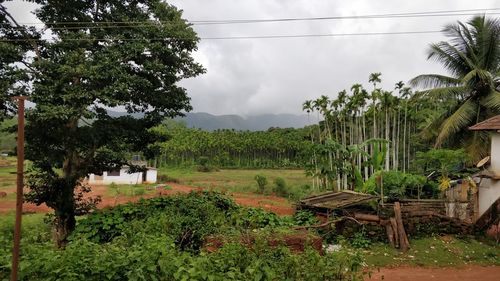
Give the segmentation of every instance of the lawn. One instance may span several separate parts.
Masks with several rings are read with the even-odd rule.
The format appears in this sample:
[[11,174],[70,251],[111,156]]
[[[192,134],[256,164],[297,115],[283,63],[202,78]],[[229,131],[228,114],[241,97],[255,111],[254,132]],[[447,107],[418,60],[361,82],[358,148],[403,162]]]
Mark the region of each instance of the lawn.
[[311,179],[306,177],[304,170],[276,169],[231,169],[208,172],[197,172],[195,167],[189,168],[168,167],[159,169],[159,176],[168,176],[168,178],[177,180],[180,184],[211,189],[234,192],[257,192],[258,188],[255,179],[255,175],[261,175],[267,178],[268,183],[266,187],[266,192],[271,193],[274,186],[274,180],[277,178],[283,178],[290,193],[290,199],[298,199],[311,193]]

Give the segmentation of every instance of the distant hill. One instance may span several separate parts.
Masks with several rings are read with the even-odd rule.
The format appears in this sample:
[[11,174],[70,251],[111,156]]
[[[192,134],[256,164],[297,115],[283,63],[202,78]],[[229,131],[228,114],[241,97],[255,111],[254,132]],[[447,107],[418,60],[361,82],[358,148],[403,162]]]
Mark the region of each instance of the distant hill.
[[271,127],[290,128],[301,128],[309,124],[307,115],[279,114],[267,114],[244,117],[237,115],[215,115],[199,112],[201,113],[187,113],[185,117],[180,117],[175,119],[185,122],[187,127],[193,128],[199,128],[205,130],[211,131],[219,129],[225,129],[246,130],[255,131],[266,130]]
[[[260,131],[269,129],[270,127],[291,128],[301,128],[309,125],[308,119],[307,115],[279,114],[267,114],[244,117],[237,115],[214,115],[207,113],[200,112],[196,113],[186,113],[186,116],[174,118],[175,120],[184,122],[188,128],[198,128],[209,131],[220,129],[230,129],[241,130]],[[115,117],[126,115],[128,114],[125,112],[121,112],[108,110],[108,115]],[[138,113],[132,115],[133,117],[138,118],[142,117],[142,114]]]

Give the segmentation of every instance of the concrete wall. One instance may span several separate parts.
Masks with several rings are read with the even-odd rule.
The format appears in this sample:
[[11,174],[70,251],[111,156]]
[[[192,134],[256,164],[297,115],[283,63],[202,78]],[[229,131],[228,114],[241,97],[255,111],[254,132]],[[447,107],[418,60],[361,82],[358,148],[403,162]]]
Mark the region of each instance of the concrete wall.
[[156,183],[157,181],[157,170],[155,169],[148,169],[146,173],[146,183]]
[[[479,189],[479,196],[478,200],[479,206],[479,217],[500,197],[500,180],[488,179],[484,178]],[[500,175],[500,133],[494,131],[491,135],[491,162],[490,169],[494,174]]]
[[478,190],[478,201],[479,207],[478,209],[479,213],[480,217],[494,202],[500,198],[500,181],[497,180],[488,179],[484,178]]
[[120,175],[115,176],[111,176],[108,172],[104,172],[102,176],[102,177],[97,176],[93,174],[92,173],[89,177],[89,184],[109,184],[113,183],[120,184],[141,184],[142,182],[142,173],[135,173],[129,174],[127,168],[124,168],[120,169]]
[[491,140],[491,170],[497,173],[498,174],[500,174],[500,133],[496,132],[491,134]]

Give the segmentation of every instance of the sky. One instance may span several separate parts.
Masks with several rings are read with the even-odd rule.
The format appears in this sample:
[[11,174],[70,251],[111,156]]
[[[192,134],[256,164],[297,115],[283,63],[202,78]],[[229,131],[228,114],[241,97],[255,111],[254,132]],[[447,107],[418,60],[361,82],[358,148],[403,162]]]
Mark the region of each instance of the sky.
[[[353,83],[361,83],[367,88],[372,88],[367,78],[371,72],[382,72],[382,88],[391,90],[398,81],[408,82],[411,78],[424,73],[447,73],[438,63],[427,60],[426,52],[430,43],[448,40],[442,33],[424,34],[292,38],[267,39],[201,40],[198,51],[192,55],[208,70],[205,74],[179,82],[188,90],[194,112],[205,112],[218,115],[229,114],[250,115],[287,113],[302,114],[302,102],[324,95],[334,98],[339,91],[350,88]],[[411,1],[389,0],[354,0],[346,1],[312,0],[171,0],[167,2],[182,10],[187,21],[209,20],[293,18],[346,16],[491,8],[500,8],[497,0],[427,0]],[[194,26],[200,38],[213,37],[346,33],[396,32],[440,30],[446,25],[460,20],[467,21],[472,15],[459,16],[380,19],[353,19],[268,23]],[[37,6],[17,0],[6,5],[19,22],[32,22],[37,20],[30,12]]]

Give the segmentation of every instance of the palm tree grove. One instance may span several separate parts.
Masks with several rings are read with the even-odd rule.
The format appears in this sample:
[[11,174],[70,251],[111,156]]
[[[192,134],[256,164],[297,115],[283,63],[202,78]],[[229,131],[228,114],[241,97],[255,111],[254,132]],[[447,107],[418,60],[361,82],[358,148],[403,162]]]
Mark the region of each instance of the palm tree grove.
[[500,19],[497,1],[422,1],[403,3],[395,1],[302,1],[94,0],[0,0],[0,280],[367,280],[402,280],[497,281],[500,275]]

